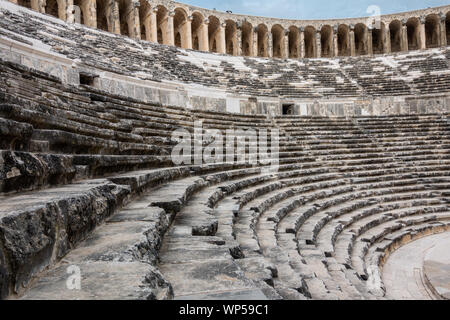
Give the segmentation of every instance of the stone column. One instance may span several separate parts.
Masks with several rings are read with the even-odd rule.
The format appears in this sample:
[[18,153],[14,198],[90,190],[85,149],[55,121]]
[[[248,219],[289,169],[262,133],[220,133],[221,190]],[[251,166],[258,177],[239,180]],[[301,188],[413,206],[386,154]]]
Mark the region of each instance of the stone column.
[[273,36],[271,32],[269,30],[268,32],[265,41],[266,41],[267,51],[267,56],[271,58],[273,57]]
[[[58,8],[58,18],[64,21],[66,21],[66,19],[67,5],[68,5],[66,0],[57,0]],[[84,5],[81,9],[83,12],[83,10],[86,5]],[[83,13],[84,15],[84,12]]]
[[289,58],[289,30],[285,30],[283,34],[284,34],[283,39],[284,45],[284,49],[282,53],[283,56],[282,57],[286,59]]
[[385,29],[385,38],[383,44],[383,49],[384,53],[391,53],[391,42],[390,31],[389,26],[386,26]]
[[405,18],[403,21],[402,19],[401,34],[401,51],[408,51],[408,42],[407,31],[407,27],[406,23],[407,21]]
[[349,41],[350,49],[350,56],[356,56],[355,39],[354,29],[354,25],[350,25],[349,37],[350,43]]
[[108,31],[116,34],[120,34],[120,24],[119,5],[119,1],[117,0],[110,0],[109,5],[108,3],[109,10],[109,14],[107,13],[108,18],[109,16],[109,29]]
[[217,52],[220,54],[225,54],[226,52],[226,47],[225,30],[226,24],[224,23],[220,23],[218,29],[219,27],[218,34]]
[[336,57],[337,56],[339,55],[338,40],[338,26],[334,26],[333,29],[332,38],[333,36],[333,52],[332,56]]
[[299,46],[300,44],[299,51],[299,57],[303,59],[305,56],[305,42],[304,27],[300,27],[299,30]]
[[255,57],[257,57],[259,52],[258,51],[258,31],[256,26],[254,29],[253,27],[253,32],[251,41],[252,41],[251,55]]
[[440,41],[439,45],[442,46],[447,46],[446,23],[446,15],[443,13],[441,13],[440,16],[440,37],[439,41]]
[[209,19],[205,19],[201,27],[201,34],[199,46],[201,52],[202,51],[209,52],[209,34],[208,29]]
[[82,10],[83,12],[84,24],[89,27],[96,28],[97,28],[97,17],[96,0],[86,0],[83,2],[85,6]]
[[40,13],[45,13],[46,1],[47,0],[31,0],[31,9]]
[[167,43],[164,43],[171,46],[173,46],[175,45],[174,36],[174,27],[173,18],[176,12],[172,11],[170,12],[169,12],[167,16],[166,29],[166,35]]
[[186,49],[191,49],[193,48],[192,35],[192,26],[193,16],[189,16],[186,21],[185,24],[185,39]]
[[426,39],[425,28],[425,24],[426,18],[422,16],[419,20],[419,27],[418,25],[419,33],[419,49],[426,49]]
[[367,49],[367,54],[369,55],[373,55],[373,33],[372,35],[373,30],[372,27],[368,27],[367,30]]
[[234,51],[237,56],[241,56],[242,54],[242,26],[238,24],[236,24],[236,45],[234,49]]
[[[66,4],[65,13],[65,17],[64,21],[65,21],[68,23],[73,23],[75,22],[74,13],[75,9],[73,5],[73,0],[67,0]],[[88,5],[87,7],[90,14],[90,9]],[[91,26],[95,28],[97,27],[97,24],[94,25],[96,26]],[[85,25],[87,22],[85,17],[85,19]],[[94,14],[96,11],[94,7],[94,9]],[[84,9],[80,8],[81,11]]]
[[314,56],[318,58],[321,58],[322,51],[321,48],[321,36],[320,32],[316,31],[315,38],[316,41],[315,52]]
[[137,0],[133,0],[130,4],[130,6],[128,14],[127,21],[129,28],[129,33],[131,38],[137,39],[141,39],[140,21],[139,12],[140,2]]
[[157,29],[157,13],[158,9],[156,8],[152,8],[149,13],[150,27],[148,34],[149,34],[150,41],[156,43],[158,42]]

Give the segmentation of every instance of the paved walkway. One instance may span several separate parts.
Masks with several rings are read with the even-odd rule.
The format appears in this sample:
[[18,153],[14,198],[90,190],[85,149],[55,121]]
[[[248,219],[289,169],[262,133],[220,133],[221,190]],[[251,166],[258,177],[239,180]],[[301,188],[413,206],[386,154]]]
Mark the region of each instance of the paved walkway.
[[[390,299],[403,300],[427,300],[436,299],[425,283],[423,272],[424,261],[428,255],[436,248],[450,247],[450,233],[443,233],[430,236],[412,242],[396,250],[388,259],[383,269],[383,279],[386,290],[386,297]],[[448,275],[446,281],[450,282],[450,275]]]

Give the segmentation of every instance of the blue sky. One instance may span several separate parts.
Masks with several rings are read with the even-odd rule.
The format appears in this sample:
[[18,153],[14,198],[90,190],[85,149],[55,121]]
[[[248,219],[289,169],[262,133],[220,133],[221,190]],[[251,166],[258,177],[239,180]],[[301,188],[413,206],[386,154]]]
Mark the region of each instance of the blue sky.
[[328,0],[313,0],[311,1],[299,0],[200,0],[177,0],[180,2],[210,9],[215,9],[221,11],[231,10],[235,13],[271,17],[293,19],[319,19],[357,17],[372,15],[366,12],[368,7],[372,5],[377,5],[381,10],[381,14],[386,14],[413,10],[450,4],[450,0],[336,0],[332,1]]

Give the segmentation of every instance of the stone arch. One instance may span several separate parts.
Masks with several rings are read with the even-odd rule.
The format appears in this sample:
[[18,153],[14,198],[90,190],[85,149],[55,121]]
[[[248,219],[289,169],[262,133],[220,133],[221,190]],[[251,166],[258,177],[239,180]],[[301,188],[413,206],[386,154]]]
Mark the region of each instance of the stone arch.
[[266,25],[264,24],[259,24],[257,28],[257,56],[262,57],[268,57],[268,29]]
[[157,23],[157,42],[161,44],[168,44],[169,41],[167,31],[168,33],[168,21],[169,11],[163,6],[158,4],[157,9],[156,17]]
[[208,27],[209,51],[212,52],[217,53],[218,51],[219,38],[220,28],[220,21],[217,17],[213,16],[211,16],[207,19],[209,20]]
[[188,34],[188,30],[187,25],[188,16],[185,10],[181,8],[177,8],[174,10],[173,25],[175,45],[176,46],[185,49],[189,48],[188,43],[188,37],[191,37],[191,34]]
[[106,31],[108,31],[113,32],[111,24],[110,17],[111,10],[109,6],[109,2],[106,0],[96,0],[96,4],[97,10],[96,9],[97,28]]
[[402,29],[402,25],[400,21],[398,20],[393,20],[389,25],[390,34],[391,52],[397,52],[401,51],[402,45],[401,47],[402,36],[401,38]]
[[252,56],[253,54],[253,26],[248,22],[243,22],[241,27],[242,37],[241,41],[242,55],[245,56]]
[[426,17],[425,22],[425,29],[426,47],[428,48],[432,48],[439,47],[440,45],[440,17],[436,14],[431,14]]
[[195,50],[200,50],[200,45],[203,41],[207,41],[203,39],[204,37],[203,31],[204,19],[205,19],[202,14],[198,12],[194,12],[192,15],[191,31],[192,35],[191,34],[193,46],[194,51]]
[[141,26],[141,39],[147,40],[148,41],[153,40],[151,37],[151,25],[150,16],[152,8],[151,7],[149,3],[145,0],[140,0],[139,13],[139,19]]
[[383,54],[384,52],[384,45],[386,41],[385,36],[386,32],[385,28],[386,28],[384,23],[382,21],[380,24],[380,29],[376,28],[372,29],[372,41],[373,53],[376,54]]
[[418,18],[414,17],[413,17],[409,19],[408,19],[406,23],[407,30],[408,50],[416,50],[420,49],[420,31],[419,26],[420,28],[420,22]]
[[304,34],[304,39],[305,57],[308,58],[312,58],[316,57],[316,30],[315,28],[311,26],[307,26],[305,29]]
[[284,58],[284,54],[285,46],[284,39],[285,33],[284,29],[281,25],[277,24],[272,27],[271,31],[272,35],[272,56],[275,58]]
[[354,34],[355,32],[355,54],[358,55],[367,55],[368,53],[367,38],[367,27],[364,23],[359,23],[355,25]]
[[321,57],[332,57],[333,55],[333,30],[331,26],[329,25],[323,25],[320,31],[321,41]]
[[300,36],[299,30],[296,26],[292,26],[287,30],[289,30],[288,39],[289,58],[300,58],[299,46]]
[[350,46],[349,29],[348,25],[342,24],[338,26],[337,34],[338,52],[338,56],[350,56]]
[[225,23],[225,37],[226,53],[230,55],[238,55],[237,36],[237,30],[236,23],[232,20],[226,20]]

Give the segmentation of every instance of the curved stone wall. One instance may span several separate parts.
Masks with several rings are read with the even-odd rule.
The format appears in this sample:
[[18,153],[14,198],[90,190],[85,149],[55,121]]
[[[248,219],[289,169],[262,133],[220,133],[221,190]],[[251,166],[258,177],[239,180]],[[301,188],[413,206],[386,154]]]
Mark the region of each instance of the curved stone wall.
[[450,43],[450,6],[445,6],[383,16],[346,19],[320,20],[291,20],[239,15],[200,8],[172,1],[152,0],[10,0],[43,13],[47,13],[69,22],[78,22],[88,26],[135,38],[183,48],[239,56],[252,56],[282,58],[309,58],[368,55],[416,50],[446,46]]

